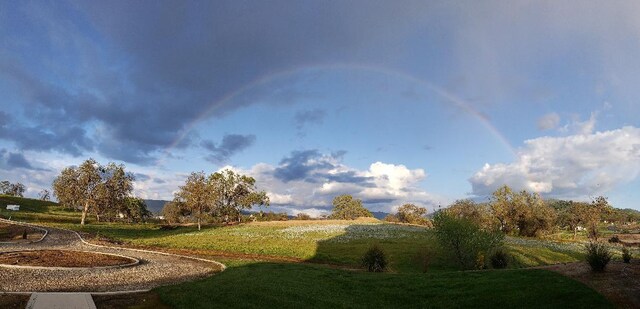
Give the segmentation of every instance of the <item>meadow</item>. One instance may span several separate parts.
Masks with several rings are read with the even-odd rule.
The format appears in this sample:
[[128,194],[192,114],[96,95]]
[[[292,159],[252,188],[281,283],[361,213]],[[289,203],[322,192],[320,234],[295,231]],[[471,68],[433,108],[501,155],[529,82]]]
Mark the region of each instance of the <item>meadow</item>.
[[[423,227],[385,223],[374,219],[344,220],[317,220],[258,222],[228,226],[205,226],[199,232],[195,226],[181,226],[170,230],[158,223],[137,224],[89,222],[85,227],[79,225],[79,212],[67,211],[53,203],[30,200],[20,203],[23,207],[20,212],[7,212],[3,206],[15,202],[0,196],[0,216],[52,226],[74,229],[128,246],[153,248],[209,257],[225,263],[228,267],[224,272],[202,280],[158,288],[151,292],[164,304],[176,308],[209,308],[213,302],[223,307],[263,307],[265,303],[285,307],[425,307],[505,307],[540,308],[540,298],[545,300],[544,306],[565,308],[610,307],[610,303],[602,296],[583,284],[553,272],[539,269],[519,269],[526,267],[579,261],[583,258],[582,245],[574,242],[509,237],[505,238],[505,246],[513,257],[510,269],[460,272],[438,246],[432,230]],[[385,273],[366,273],[359,268],[362,254],[374,243],[380,244],[390,260],[390,270]],[[133,299],[135,306],[145,305],[138,299]],[[162,305],[148,303],[152,308]]]

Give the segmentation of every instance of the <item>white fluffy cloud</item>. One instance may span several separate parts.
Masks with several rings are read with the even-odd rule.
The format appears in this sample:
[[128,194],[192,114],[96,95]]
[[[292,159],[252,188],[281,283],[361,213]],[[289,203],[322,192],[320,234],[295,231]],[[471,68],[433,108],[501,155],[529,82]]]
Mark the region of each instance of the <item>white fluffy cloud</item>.
[[489,194],[498,187],[506,184],[519,189],[525,189],[559,197],[582,197],[606,192],[618,185],[634,180],[640,173],[640,128],[628,126],[620,129],[588,134],[589,128],[570,136],[560,137],[543,137],[525,141],[525,146],[519,151],[517,160],[512,163],[487,164],[470,178],[474,194],[481,196]]
[[390,164],[381,162],[374,162],[365,170],[356,169],[342,163],[341,156],[305,153],[299,152],[301,158],[293,158],[297,153],[292,153],[292,158],[285,158],[278,166],[262,163],[258,164],[247,170],[233,168],[237,171],[257,178],[259,188],[267,191],[274,209],[281,209],[291,214],[303,212],[315,215],[325,213],[330,209],[332,199],[336,196],[342,194],[350,194],[363,200],[366,207],[374,211],[392,211],[394,207],[402,203],[410,202],[427,207],[431,210],[437,205],[446,202],[443,198],[433,195],[420,188],[420,182],[428,176],[423,169],[410,169],[403,165]]

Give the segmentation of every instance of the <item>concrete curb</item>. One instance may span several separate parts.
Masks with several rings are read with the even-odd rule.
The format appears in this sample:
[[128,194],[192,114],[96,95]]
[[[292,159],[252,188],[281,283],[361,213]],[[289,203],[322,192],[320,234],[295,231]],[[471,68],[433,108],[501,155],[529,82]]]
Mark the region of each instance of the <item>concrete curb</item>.
[[31,224],[0,218],[0,222],[4,222],[10,224],[25,226],[33,228],[38,229],[45,232],[44,233],[43,235],[40,239],[31,241],[23,242],[0,242],[0,244],[24,244],[37,243],[43,241],[46,236],[48,235],[48,231],[47,229],[36,226],[31,225]]
[[[176,254],[140,249],[107,246],[103,245],[93,244],[87,241],[76,231],[62,228],[37,226],[33,224],[4,219],[0,218],[0,220],[9,223],[33,227],[42,229],[48,232],[47,228],[71,232],[75,233],[82,243],[94,247],[119,250],[127,250],[145,253],[157,254],[182,258],[205,262],[214,264],[220,267],[220,272],[226,270],[226,265],[216,261],[200,258]],[[88,293],[92,295],[112,295],[127,294],[147,292],[151,291],[153,289],[143,289],[141,290],[108,291],[82,292],[83,293]],[[0,291],[0,294],[10,294],[27,295],[35,293],[43,293],[38,291],[16,292],[4,292]],[[82,293],[80,292],[54,292],[57,293]],[[40,241],[44,239],[45,234]]]
[[[88,270],[99,270],[120,268],[124,268],[134,266],[140,264],[140,260],[135,258],[123,255],[110,253],[76,250],[54,249],[58,251],[79,252],[114,256],[128,259],[133,261],[133,262],[125,264],[105,266],[87,267],[61,267],[55,266],[51,267],[43,266],[18,265],[4,264],[0,264],[0,267],[6,268],[23,269],[51,270],[71,270],[75,271]],[[28,250],[21,250],[9,251],[1,252],[0,254],[5,254],[10,253],[32,251],[41,251],[44,249],[32,249]]]
[[226,269],[226,265],[216,261],[200,258],[182,255],[170,253],[156,251],[150,250],[138,249],[122,247],[116,247],[94,244],[89,242],[82,238],[82,237],[77,231],[59,228],[61,230],[69,231],[75,233],[82,242],[87,245],[102,248],[122,250],[126,250],[145,253],[157,254],[176,257],[183,258],[205,262],[215,264],[220,267],[221,271],[223,271]]

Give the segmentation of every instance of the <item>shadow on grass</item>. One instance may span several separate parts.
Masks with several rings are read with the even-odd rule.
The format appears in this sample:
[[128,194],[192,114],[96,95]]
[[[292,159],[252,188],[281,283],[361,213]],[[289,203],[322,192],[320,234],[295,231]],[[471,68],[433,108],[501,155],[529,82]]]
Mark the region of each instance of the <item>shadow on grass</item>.
[[[410,228],[392,229],[373,236],[369,225],[352,225],[345,228],[344,234],[319,242],[315,256],[308,261],[345,265],[358,265],[361,257],[373,242],[372,238],[387,251],[394,273],[370,273],[362,271],[350,271],[321,265],[286,263],[271,263],[247,260],[243,261],[234,260],[222,261],[228,265],[227,270],[207,279],[155,289],[164,303],[176,308],[200,308],[223,307],[260,308],[267,307],[290,308],[312,307],[317,308],[400,308],[428,307],[433,308],[493,308],[497,307],[538,308],[612,308],[611,304],[603,297],[581,283],[546,270],[520,270],[473,272],[444,271],[449,267],[442,260],[438,270],[425,273],[416,272],[414,257],[420,247],[432,245],[433,240],[425,233]],[[425,237],[421,241],[413,237]]]

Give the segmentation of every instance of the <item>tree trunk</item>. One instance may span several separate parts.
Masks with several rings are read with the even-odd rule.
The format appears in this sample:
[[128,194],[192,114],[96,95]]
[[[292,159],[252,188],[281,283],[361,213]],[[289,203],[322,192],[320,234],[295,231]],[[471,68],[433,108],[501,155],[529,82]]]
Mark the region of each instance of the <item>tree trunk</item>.
[[89,203],[90,202],[86,201],[82,212],[81,223],[81,225],[85,225],[85,221],[89,206]]
[[574,234],[573,239],[575,240],[577,237],[577,226],[572,230],[574,230]]
[[197,221],[198,225],[198,229],[200,232],[201,228],[201,220],[199,216]]

